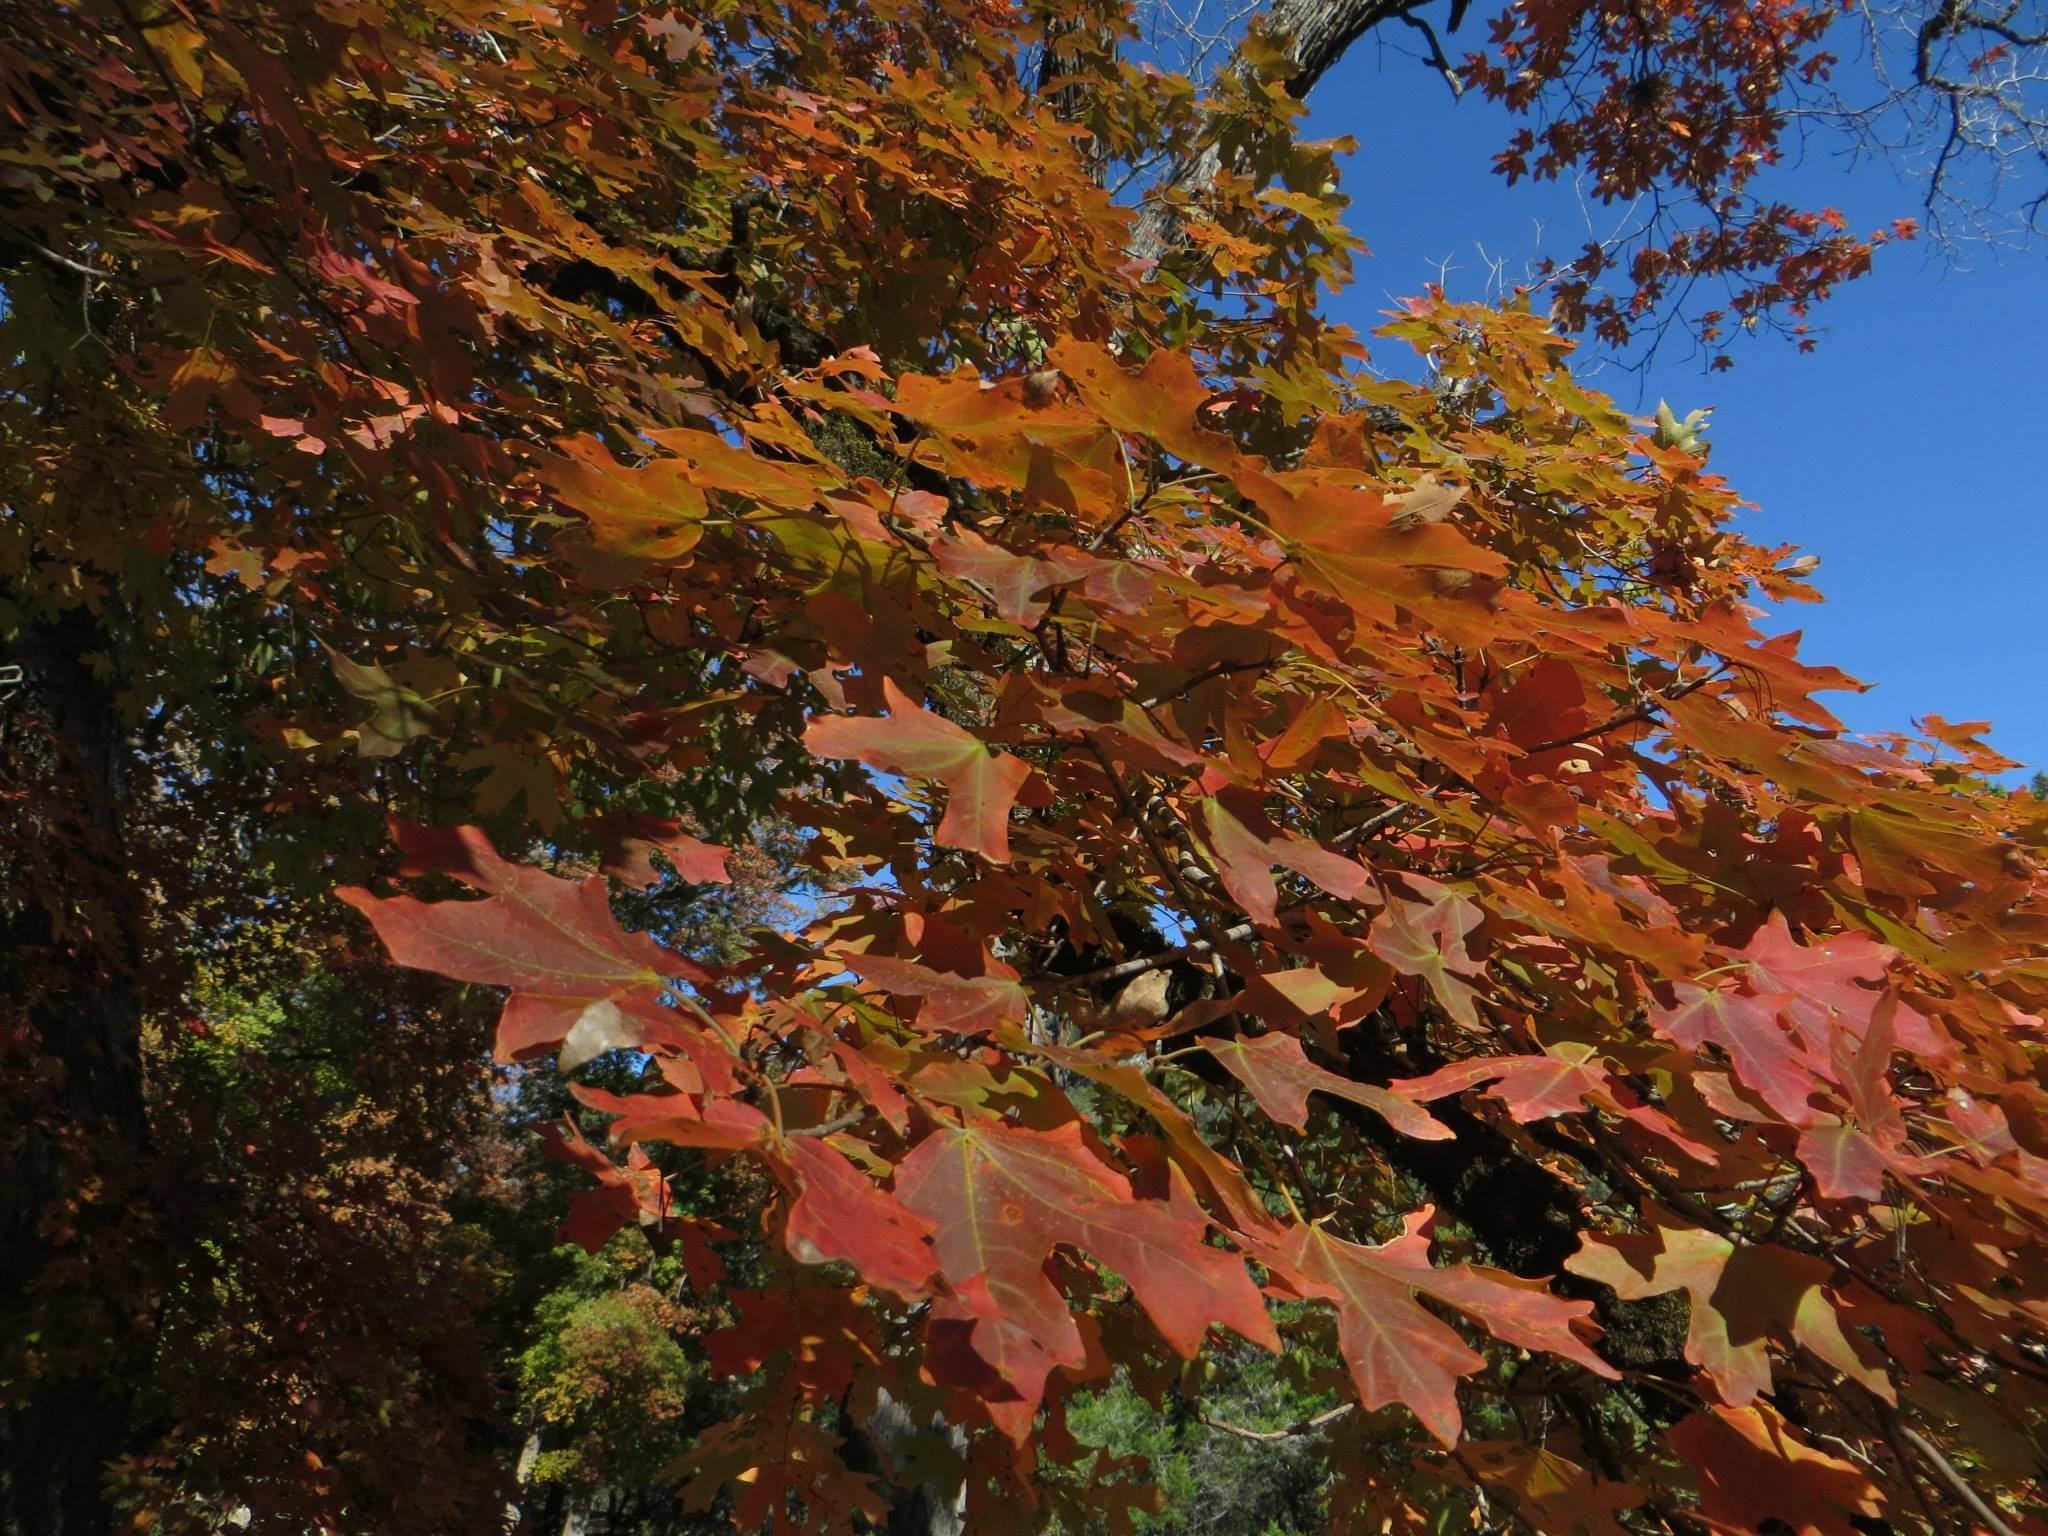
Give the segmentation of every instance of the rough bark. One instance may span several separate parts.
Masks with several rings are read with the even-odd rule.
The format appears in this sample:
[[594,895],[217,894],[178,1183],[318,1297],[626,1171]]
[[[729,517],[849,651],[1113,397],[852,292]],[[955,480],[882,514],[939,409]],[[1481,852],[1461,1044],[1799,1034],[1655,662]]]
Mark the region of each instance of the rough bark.
[[515,1497],[504,1508],[504,1526],[507,1533],[517,1529],[523,1517],[533,1471],[543,1447],[543,1437],[539,1427],[529,1431],[523,1443],[514,1471]]
[[[933,1486],[930,1482],[896,1489],[890,1505],[886,1536],[963,1536],[965,1525],[965,1486]],[[908,1407],[883,1393],[867,1430],[893,1472],[903,1465],[903,1445],[919,1431]],[[965,1451],[966,1436],[956,1427],[943,1428],[957,1450]]]
[[[1101,60],[1115,55],[1114,37],[1108,24],[1081,12],[1056,18],[1048,29],[1034,85],[1035,93],[1049,104],[1057,117],[1068,123],[1083,123],[1095,96],[1095,86],[1102,82],[1089,80],[1089,59]],[[1099,186],[1105,183],[1109,165],[1099,137],[1088,148],[1091,176]]]
[[[1292,68],[1286,83],[1290,95],[1303,100],[1350,46],[1377,25],[1418,8],[1419,0],[1276,0],[1257,23],[1278,41]],[[1130,248],[1135,259],[1160,259],[1178,240],[1179,219],[1173,204],[1183,196],[1200,194],[1224,168],[1224,153],[1214,139],[1174,166],[1154,190],[1140,214]],[[1225,68],[1236,73],[1248,66],[1236,59]]]
[[947,1425],[935,1417],[922,1429],[912,1409],[885,1391],[880,1392],[874,1413],[864,1422],[847,1424],[846,1465],[877,1477],[886,1489],[888,1505],[884,1536],[964,1536],[966,1485],[949,1479],[946,1483],[900,1481],[910,1469],[910,1446],[922,1433],[943,1433],[958,1452],[964,1453],[968,1440],[960,1427]]

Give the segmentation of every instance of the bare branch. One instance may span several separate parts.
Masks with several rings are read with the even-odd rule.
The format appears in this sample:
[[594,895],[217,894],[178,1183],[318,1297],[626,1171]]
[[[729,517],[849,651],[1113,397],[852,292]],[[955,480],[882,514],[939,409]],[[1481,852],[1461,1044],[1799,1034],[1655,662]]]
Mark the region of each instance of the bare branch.
[[9,231],[5,238],[49,263],[63,270],[100,282],[115,282],[114,275],[100,270],[54,250],[18,230]]
[[1201,1409],[1196,1412],[1199,1421],[1209,1427],[1246,1440],[1269,1443],[1283,1441],[1316,1432],[1354,1412],[1359,1405],[1355,1402],[1346,1402],[1310,1418],[1278,1430],[1261,1431],[1216,1418]]
[[1408,26],[1422,33],[1429,47],[1428,61],[1445,80],[1454,97],[1463,97],[1464,85],[1447,56],[1441,40],[1428,20],[1411,12],[1403,12],[1398,19]]
[[1897,1434],[1923,1456],[1937,1474],[1977,1519],[1997,1536],[2017,1536],[2014,1531],[1969,1484],[1943,1453],[1914,1427],[1901,1421],[1895,1424]]

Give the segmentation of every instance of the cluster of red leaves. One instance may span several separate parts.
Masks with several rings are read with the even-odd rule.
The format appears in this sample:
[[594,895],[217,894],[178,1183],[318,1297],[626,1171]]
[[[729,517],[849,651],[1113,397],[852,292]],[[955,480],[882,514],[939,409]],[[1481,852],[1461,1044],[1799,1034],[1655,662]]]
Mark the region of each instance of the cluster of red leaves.
[[[1643,233],[1621,252],[1593,242],[1563,267],[1551,266],[1559,322],[1618,345],[1701,281],[1726,290],[1727,302],[1695,317],[1700,340],[1712,346],[1734,326],[1785,325],[1809,347],[1805,318],[1838,284],[1866,273],[1876,247],[1913,233],[1910,220],[1858,237],[1834,209],[1811,212],[1757,199],[1751,184],[1784,156],[1790,112],[1826,83],[1838,60],[1824,46],[1842,8],[1803,0],[1749,0],[1733,5],[1687,0],[1539,0],[1502,11],[1490,27],[1490,51],[1468,53],[1459,71],[1466,82],[1533,124],[1516,129],[1495,165],[1508,180],[1583,177],[1601,205],[1633,204]],[[1630,288],[1611,292],[1601,280],[1622,260]]]
[[[1311,1093],[1365,1107],[1401,1137],[1449,1138],[1426,1105],[1481,1092],[1556,1165],[1634,1187],[1633,1215],[1610,1227],[1589,1196],[1569,1270],[1630,1299],[1685,1290],[1700,1407],[1666,1443],[1696,1469],[1710,1522],[1744,1499],[1803,1530],[1836,1530],[1886,1504],[1881,1481],[1800,1441],[1781,1415],[1793,1382],[1820,1373],[1883,1418],[1921,1383],[1997,1382],[1996,1401],[2026,1421],[2043,1318],[2025,1270],[2048,1199],[2040,1142],[2040,827],[1966,774],[1843,738],[1813,692],[1846,681],[1759,634],[1734,595],[1773,559],[1717,533],[1726,491],[1572,385],[1530,318],[1422,313],[1396,327],[1435,347],[1469,346],[1506,406],[1494,423],[1417,427],[1416,464],[1374,463],[1354,423],[1332,418],[1291,468],[1248,456],[1204,425],[1211,397],[1184,361],[1161,351],[1138,373],[1081,340],[1053,347],[1060,388],[955,375],[845,392],[978,502],[950,508],[787,449],[759,472],[787,489],[753,515],[793,584],[814,594],[859,582],[859,625],[790,615],[750,658],[849,712],[814,714],[804,740],[816,757],[862,764],[796,810],[867,883],[747,993],[612,925],[601,891],[500,863],[480,841],[405,836],[492,899],[430,904],[351,893],[402,961],[510,987],[501,1051],[553,1050],[593,1027],[652,1056],[661,1086],[604,1103],[622,1145],[663,1142],[758,1156],[787,1189],[784,1238],[794,1261],[850,1266],[829,1356],[778,1383],[775,1412],[803,1411],[876,1379],[1026,1449],[1066,1389],[1133,1361],[1131,1333],[1086,1324],[1134,1304],[1169,1350],[1193,1356],[1212,1327],[1277,1346],[1264,1295],[1326,1302],[1360,1402],[1404,1405],[1446,1446],[1459,1439],[1458,1382],[1486,1364],[1452,1315],[1511,1345],[1611,1379],[1586,1303],[1529,1278],[1431,1257],[1426,1208],[1381,1243],[1322,1207],[1326,1192],[1237,1167],[1167,1090],[1198,1043],[1281,1125],[1304,1127]],[[1178,913],[1232,978],[1229,992],[1147,1025],[1075,1002],[1069,976],[1022,974],[1006,957],[1058,918],[1078,932],[1105,885]],[[1353,1035],[1390,1031],[1456,1059],[1430,1073],[1360,1078]],[[662,1220],[659,1178],[579,1152],[602,1176],[608,1220]],[[1630,573],[1649,541],[1684,532],[1716,555],[1677,591]],[[1081,1079],[1116,1097],[1145,1127],[1110,1136],[1060,1085]],[[1015,1498],[1031,1463],[983,1451],[975,1488]],[[919,1350],[891,1350],[873,1287],[915,1310]],[[976,686],[973,729],[920,703],[948,680]],[[1721,1490],[1739,1457],[1779,1459],[1770,1492]],[[703,474],[685,453],[615,477]],[[1964,733],[1942,729],[1971,770],[1998,765]],[[815,1277],[803,1305],[814,1329],[833,1312]],[[1638,1494],[1689,1475],[1640,1466]]]
[[[1814,694],[1850,683],[1758,629],[1748,593],[1804,594],[1775,552],[1729,532],[1730,490],[1570,378],[1563,345],[1533,315],[1420,305],[1389,328],[1465,383],[1454,393],[1329,378],[1306,413],[1297,377],[1205,377],[1225,349],[1119,260],[1130,225],[1011,67],[1029,29],[992,9],[735,5],[709,30],[661,8],[194,5],[144,30],[121,10],[49,8],[38,66],[9,60],[7,109],[27,130],[6,174],[47,193],[38,242],[103,255],[168,311],[142,310],[120,447],[160,560],[198,557],[361,664],[331,689],[312,649],[263,724],[280,753],[428,758],[469,808],[551,819],[597,773],[665,775],[712,758],[770,784],[842,897],[735,973],[712,972],[615,923],[601,877],[575,883],[501,859],[481,833],[400,829],[401,877],[455,878],[482,901],[348,891],[399,961],[507,990],[500,1055],[635,1049],[651,1063],[644,1092],[586,1096],[629,1159],[565,1142],[597,1180],[573,1227],[590,1244],[629,1220],[684,1240],[707,1279],[719,1264],[705,1230],[673,1219],[649,1143],[755,1160],[777,1185],[767,1217],[781,1257],[710,1346],[717,1367],[755,1383],[695,1453],[692,1498],[726,1497],[737,1525],[830,1527],[879,1505],[842,1441],[883,1393],[966,1432],[956,1465],[976,1530],[1083,1518],[1033,1476],[1039,1454],[1069,1457],[1065,1400],[1120,1369],[1147,1384],[1225,1329],[1265,1348],[1331,1328],[1356,1402],[1333,1499],[1344,1516],[1419,1533],[1476,1483],[1539,1528],[1854,1531],[1952,1495],[1958,1456],[2011,1509],[2040,1495],[2024,1445],[2043,1423],[2048,1122],[2043,817],[1983,786],[2000,761],[1965,730],[1933,725],[1947,756],[1850,740]],[[1562,1262],[1494,1268],[1431,1223],[1456,1186],[1411,1203],[1318,1182],[1289,1154],[1312,1109],[1336,1112],[1367,1163],[1413,1167],[1412,1146],[1485,1139],[1570,1194]],[[1626,1436],[1583,1414],[1587,1391],[1620,1377],[1594,1309],[1678,1291],[1692,1299],[1685,1362]],[[1163,961],[1114,955],[1084,978],[1042,962],[1049,935],[1112,937],[1108,904],[1172,916],[1210,994],[1165,1018],[1097,995]],[[137,511],[68,497],[60,478],[23,569],[46,592],[126,563]],[[1460,1445],[1477,1404],[1536,1415],[1523,1445]]]

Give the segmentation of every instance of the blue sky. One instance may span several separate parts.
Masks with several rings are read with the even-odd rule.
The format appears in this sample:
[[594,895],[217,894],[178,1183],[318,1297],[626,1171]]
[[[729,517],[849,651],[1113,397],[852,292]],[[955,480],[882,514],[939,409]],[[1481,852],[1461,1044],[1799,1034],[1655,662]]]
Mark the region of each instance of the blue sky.
[[[1994,722],[1991,744],[2034,767],[2048,767],[2048,694],[2035,679],[2048,646],[2048,390],[2048,254],[1972,252],[1960,268],[1920,242],[1880,252],[1876,272],[1843,289],[1814,316],[1827,333],[1812,355],[1769,337],[1736,341],[1734,371],[1708,375],[1680,337],[1641,375],[1609,367],[1591,378],[1631,409],[1712,407],[1713,464],[1755,508],[1741,525],[1752,538],[1818,553],[1825,604],[1772,607],[1767,630],[1804,629],[1803,654],[1875,685],[1868,693],[1823,696],[1854,730],[1902,729],[1924,714]],[[1484,298],[1494,286],[1493,260],[1518,275],[1535,255],[1583,245],[1586,221],[1569,189],[1506,185],[1488,168],[1509,127],[1501,109],[1473,97],[1454,104],[1442,79],[1393,49],[1355,48],[1313,95],[1309,134],[1360,141],[1343,174],[1354,230],[1373,248],[1331,313],[1366,332],[1398,296],[1416,292],[1445,268],[1452,297]],[[1818,143],[1770,188],[1793,201],[1841,207],[1860,231],[1918,212],[1918,191],[1881,163],[1853,167]],[[1393,343],[1378,344],[1390,369],[1406,366]]]

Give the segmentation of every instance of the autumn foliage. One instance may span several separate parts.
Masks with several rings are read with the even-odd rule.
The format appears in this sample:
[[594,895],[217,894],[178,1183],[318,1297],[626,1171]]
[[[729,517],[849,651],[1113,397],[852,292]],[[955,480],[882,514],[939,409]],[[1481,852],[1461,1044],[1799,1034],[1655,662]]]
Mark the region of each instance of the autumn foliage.
[[[1381,335],[1430,362],[1432,383],[1374,377],[1315,304],[1349,259],[1326,149],[1287,138],[1291,98],[1237,83],[1269,128],[1156,269],[1128,259],[1131,220],[1095,172],[1196,132],[1199,102],[1122,64],[1083,128],[1018,68],[1048,19],[1008,5],[206,4],[134,7],[41,5],[3,46],[6,216],[34,250],[7,279],[13,346],[51,362],[5,400],[0,564],[13,623],[86,611],[132,716],[177,701],[192,793],[230,785],[295,890],[345,932],[350,904],[400,965],[503,991],[498,1061],[644,1062],[631,1092],[578,1087],[612,1143],[562,1128],[555,1150],[590,1175],[564,1231],[590,1249],[635,1226],[731,1303],[708,1349],[736,1404],[672,1469],[685,1501],[749,1531],[858,1529],[907,1481],[963,1490],[969,1532],[1083,1526],[1145,1474],[1107,1461],[1063,1482],[1074,1394],[1117,1377],[1200,1408],[1201,1357],[1221,1347],[1290,1351],[1331,1402],[1332,1519],[1377,1531],[2039,1531],[2048,1377],[2047,819],[1988,783],[2006,765],[1965,725],[1877,743],[1846,735],[1819,695],[1857,685],[1761,627],[1751,599],[1808,600],[1803,564],[1732,529],[1736,495],[1700,456],[1576,382],[1544,316],[1416,300]],[[699,886],[727,877],[713,830],[775,814],[797,829],[820,899],[738,960],[703,963],[619,922],[613,897],[667,864]],[[717,1218],[673,1205],[675,1148],[758,1171],[759,1206]],[[920,1432],[877,1466],[865,1430],[884,1404],[908,1405]],[[688,831],[645,796],[681,784],[707,816]],[[66,351],[31,335],[82,313],[90,339]],[[35,868],[41,900],[67,912],[63,864]],[[727,1247],[758,1234],[762,1263],[730,1274]]]

